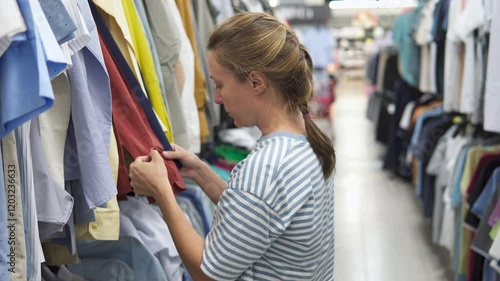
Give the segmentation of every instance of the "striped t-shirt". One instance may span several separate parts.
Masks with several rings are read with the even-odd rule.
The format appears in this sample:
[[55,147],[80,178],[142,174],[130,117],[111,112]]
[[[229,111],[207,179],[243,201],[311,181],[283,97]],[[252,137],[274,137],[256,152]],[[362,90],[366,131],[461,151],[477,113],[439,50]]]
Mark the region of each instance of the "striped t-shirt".
[[221,196],[217,206],[212,229],[206,239],[201,268],[207,276],[215,280],[333,280],[334,249],[333,176],[329,179],[324,179],[321,166],[306,137],[289,133],[275,133],[261,138],[253,151],[233,169],[227,187]]

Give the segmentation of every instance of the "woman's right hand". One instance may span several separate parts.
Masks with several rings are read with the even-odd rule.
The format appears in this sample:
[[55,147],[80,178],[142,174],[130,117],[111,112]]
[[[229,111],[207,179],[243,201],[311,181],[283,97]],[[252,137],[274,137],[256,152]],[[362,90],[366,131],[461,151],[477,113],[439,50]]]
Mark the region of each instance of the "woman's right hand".
[[165,151],[161,154],[165,159],[172,160],[177,159],[182,164],[182,168],[180,170],[181,176],[187,178],[194,179],[197,175],[198,170],[203,163],[199,157],[193,153],[175,144],[171,144],[174,151]]

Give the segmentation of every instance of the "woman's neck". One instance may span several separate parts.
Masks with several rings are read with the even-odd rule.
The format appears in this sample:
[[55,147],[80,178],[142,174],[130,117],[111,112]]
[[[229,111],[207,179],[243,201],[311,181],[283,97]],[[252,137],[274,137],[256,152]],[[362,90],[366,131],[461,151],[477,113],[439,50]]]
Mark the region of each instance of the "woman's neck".
[[274,112],[268,112],[268,114],[263,114],[259,119],[257,126],[261,131],[263,136],[278,132],[290,132],[296,134],[302,135],[306,135],[305,123],[301,113],[294,116],[287,114]]

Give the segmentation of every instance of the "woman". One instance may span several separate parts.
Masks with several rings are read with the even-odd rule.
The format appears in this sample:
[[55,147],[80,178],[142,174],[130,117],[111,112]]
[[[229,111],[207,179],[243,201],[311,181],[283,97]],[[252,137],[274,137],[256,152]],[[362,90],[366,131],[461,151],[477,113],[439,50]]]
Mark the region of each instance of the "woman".
[[[165,152],[161,155],[154,149],[149,156],[139,157],[131,166],[130,173],[131,183],[136,193],[154,197],[160,207],[184,265],[195,280],[333,280],[333,258],[334,248],[333,225],[333,172],[335,164],[334,148],[328,137],[324,135],[310,118],[307,102],[312,98],[312,60],[306,49],[299,42],[294,32],[269,15],[258,13],[245,13],[232,16],[215,29],[209,41],[209,69],[216,86],[215,102],[223,105],[238,127],[257,126],[263,133],[255,149],[233,169],[230,180],[226,183],[195,155],[174,144],[174,152]],[[205,240],[199,236],[186,219],[177,204],[169,183],[162,157],[180,160],[183,166],[181,172],[183,176],[194,180],[217,206],[212,229]]]

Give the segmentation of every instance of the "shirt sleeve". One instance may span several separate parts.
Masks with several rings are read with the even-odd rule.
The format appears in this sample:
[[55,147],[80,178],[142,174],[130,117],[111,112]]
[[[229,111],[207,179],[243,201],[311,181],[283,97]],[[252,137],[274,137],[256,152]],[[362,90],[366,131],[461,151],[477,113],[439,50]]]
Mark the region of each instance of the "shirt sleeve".
[[225,190],[220,199],[214,219],[213,227],[206,239],[201,268],[206,275],[215,280],[235,280],[248,268],[263,255],[280,234],[284,232],[285,228],[279,216],[271,207],[256,196],[248,192],[230,188]]

